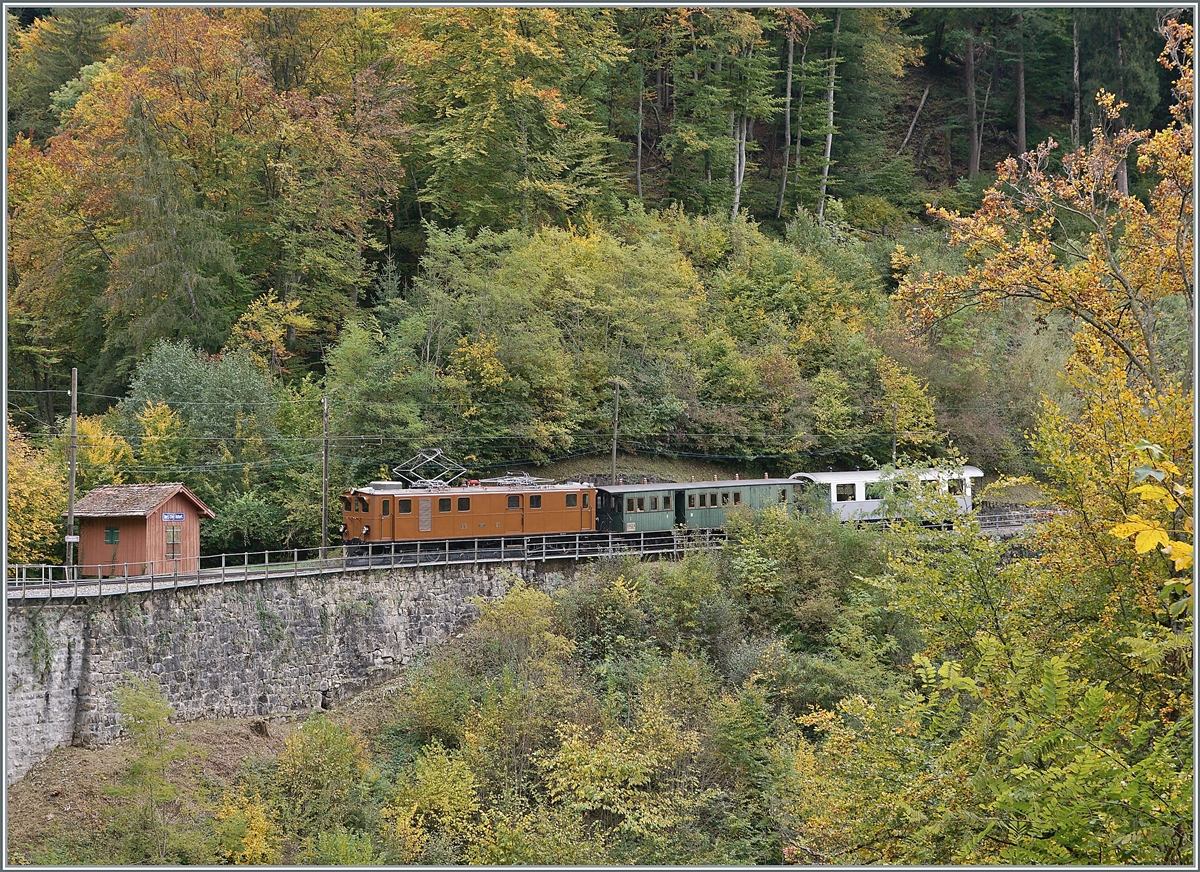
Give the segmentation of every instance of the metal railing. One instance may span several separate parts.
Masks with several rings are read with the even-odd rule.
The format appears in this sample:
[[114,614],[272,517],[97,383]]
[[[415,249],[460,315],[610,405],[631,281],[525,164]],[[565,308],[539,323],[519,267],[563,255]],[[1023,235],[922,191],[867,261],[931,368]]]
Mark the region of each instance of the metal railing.
[[370,570],[557,560],[578,560],[620,556],[659,555],[680,556],[691,551],[708,550],[719,546],[726,538],[722,530],[621,534],[575,534],[436,541],[367,546],[337,546],[324,549],[313,548],[200,556],[198,568],[181,572],[180,564],[196,566],[196,559],[126,564],[75,565],[19,564],[8,566],[6,586],[8,600],[81,598],[270,579],[282,579]]

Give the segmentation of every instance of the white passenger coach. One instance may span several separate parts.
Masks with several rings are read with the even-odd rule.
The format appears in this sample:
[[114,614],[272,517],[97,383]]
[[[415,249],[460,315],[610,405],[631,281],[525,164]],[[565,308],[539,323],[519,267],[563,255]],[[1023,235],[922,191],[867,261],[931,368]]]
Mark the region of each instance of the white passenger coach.
[[789,477],[794,480],[809,483],[803,488],[808,498],[798,495],[798,502],[820,503],[843,520],[866,521],[884,519],[883,503],[893,496],[894,489],[910,487],[913,479],[955,497],[961,512],[971,511],[974,479],[983,479],[983,471],[973,466],[966,466],[958,470],[930,469],[914,470],[870,470],[839,472],[798,472]]

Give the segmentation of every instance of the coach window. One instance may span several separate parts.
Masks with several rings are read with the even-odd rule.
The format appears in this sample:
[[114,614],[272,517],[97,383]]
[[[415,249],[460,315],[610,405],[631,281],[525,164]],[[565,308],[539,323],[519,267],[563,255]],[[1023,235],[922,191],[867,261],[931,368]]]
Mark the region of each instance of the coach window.
[[658,511],[658,497],[650,497],[650,511]]
[[952,478],[948,480],[948,492],[952,495],[962,495],[964,492],[964,483],[963,479],[957,478]]
[[390,516],[391,503],[390,499],[384,499],[381,504],[382,504],[381,516],[386,517]]
[[589,508],[589,494],[583,494],[582,508]]
[[723,507],[729,504],[729,500],[730,494],[727,492],[721,492],[721,503]]
[[868,500],[882,500],[886,498],[886,488],[884,482],[867,482],[865,485],[865,498]]
[[695,494],[689,494],[687,504],[689,508],[695,508],[696,504],[696,498]]
[[539,494],[530,495],[529,506],[532,509],[538,509],[542,507],[542,496]]
[[412,503],[411,499],[399,499],[397,502],[397,514],[410,514],[412,511]]
[[641,512],[645,511],[645,498],[637,498],[637,511]]
[[733,492],[733,505],[741,505],[741,492]]
[[451,506],[452,502],[451,498],[439,498],[438,505],[438,510],[443,513],[451,511]]
[[779,494],[779,503],[783,504],[787,502],[787,493],[786,489],[780,489]]
[[633,498],[627,498],[626,503],[626,513],[634,513],[635,502]]
[[671,496],[667,495],[663,497],[663,509],[667,510],[671,509]]
[[521,509],[521,495],[509,495],[507,501],[507,509]]
[[699,507],[706,507],[707,503],[707,495],[702,493],[700,496],[700,500]]
[[855,483],[844,483],[836,485],[836,501],[840,502],[847,501],[855,501]]
[[458,512],[469,512],[471,505],[471,497],[458,497]]
[[565,504],[567,508],[573,508],[577,507],[578,501],[578,494],[565,494]]
[[718,497],[716,492],[709,494],[709,502],[710,506],[715,507],[718,505]]

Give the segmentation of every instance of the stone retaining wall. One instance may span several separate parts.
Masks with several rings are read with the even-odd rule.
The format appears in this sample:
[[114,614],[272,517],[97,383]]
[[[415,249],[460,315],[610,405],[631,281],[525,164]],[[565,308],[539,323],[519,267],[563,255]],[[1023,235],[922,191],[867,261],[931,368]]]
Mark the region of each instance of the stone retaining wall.
[[227,717],[274,716],[317,710],[397,673],[425,648],[449,635],[478,614],[469,599],[502,597],[512,580],[523,575],[547,590],[560,585],[576,564],[564,561],[556,563],[383,570],[281,580],[255,581],[99,598],[77,603],[9,604],[6,627],[6,784],[12,784],[59,745],[106,745],[122,733],[112,693],[129,676],[157,679],[179,720]]

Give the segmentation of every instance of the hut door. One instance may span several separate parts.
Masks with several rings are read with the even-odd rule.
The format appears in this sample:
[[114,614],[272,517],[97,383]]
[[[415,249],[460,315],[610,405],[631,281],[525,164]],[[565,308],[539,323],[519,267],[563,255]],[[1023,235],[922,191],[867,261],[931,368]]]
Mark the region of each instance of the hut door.
[[418,507],[419,511],[418,524],[418,528],[420,532],[430,532],[432,528],[432,498],[420,498]]

